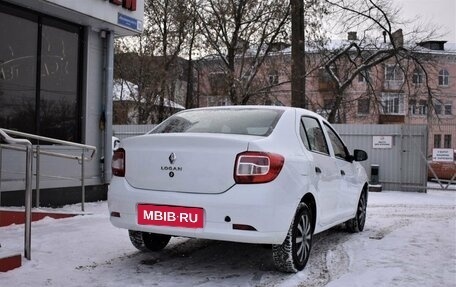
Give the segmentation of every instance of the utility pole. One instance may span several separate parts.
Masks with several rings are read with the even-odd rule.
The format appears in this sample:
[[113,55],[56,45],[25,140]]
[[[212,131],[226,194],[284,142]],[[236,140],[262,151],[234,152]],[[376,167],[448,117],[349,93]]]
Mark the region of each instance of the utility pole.
[[305,89],[305,49],[304,14],[304,0],[290,0],[291,8],[292,50],[292,62],[291,71],[292,75],[291,80],[291,105],[294,107],[306,108]]

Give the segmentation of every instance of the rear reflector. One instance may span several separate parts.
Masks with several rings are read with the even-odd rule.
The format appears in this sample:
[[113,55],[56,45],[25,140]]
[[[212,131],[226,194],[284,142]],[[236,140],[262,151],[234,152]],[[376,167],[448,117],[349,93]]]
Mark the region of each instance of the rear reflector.
[[276,178],[282,169],[284,162],[284,157],[278,154],[259,152],[251,152],[244,152],[237,155],[234,173],[234,179],[236,183],[244,184],[263,183],[270,182]]
[[239,224],[233,224],[233,229],[236,230],[253,231],[258,231],[255,228],[249,225]]

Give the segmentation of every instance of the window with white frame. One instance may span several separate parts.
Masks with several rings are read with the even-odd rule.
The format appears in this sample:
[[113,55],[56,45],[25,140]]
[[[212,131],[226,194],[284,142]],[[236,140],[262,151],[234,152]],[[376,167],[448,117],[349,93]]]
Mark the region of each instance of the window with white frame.
[[452,112],[452,104],[450,103],[446,104],[444,106],[444,115],[450,115],[454,114]]
[[357,104],[357,112],[360,116],[361,115],[369,114],[370,108],[370,99],[368,98],[366,99],[358,99]]
[[388,81],[402,81],[404,80],[404,76],[402,71],[398,65],[386,65],[385,68],[385,79]]
[[383,93],[382,96],[382,102],[381,102],[383,110],[383,114],[398,115],[403,115],[404,113],[404,98],[403,94],[397,93]]
[[279,83],[279,75],[277,71],[275,70],[271,71],[270,71],[268,76],[269,84],[271,85],[275,85]]
[[439,134],[434,134],[434,148],[441,148],[441,135]]
[[441,115],[442,113],[442,105],[440,103],[436,103],[435,105],[434,103],[434,108],[436,116],[437,115]]
[[443,69],[439,71],[439,75],[438,80],[439,82],[439,86],[448,86],[449,84],[449,72],[445,69]]
[[423,71],[419,68],[416,68],[413,73],[412,80],[413,84],[418,85],[423,83],[424,79],[424,75]]
[[221,93],[226,87],[226,73],[222,71],[216,71],[218,72],[213,72],[209,73],[209,82],[212,93],[215,94]]
[[444,137],[444,148],[451,148],[452,136],[451,134],[445,134]]
[[425,100],[420,100],[418,101],[414,100],[410,100],[409,103],[409,113],[412,115],[426,115],[427,113],[427,101]]
[[453,114],[452,111],[452,103],[443,103],[437,102],[439,103],[435,103],[434,106],[435,114],[438,115],[442,115],[449,116]]
[[217,106],[225,106],[230,105],[230,101],[228,97],[219,97],[217,104]]
[[221,96],[210,96],[208,97],[207,106],[224,106],[231,105],[231,100],[230,102],[229,97]]
[[371,82],[370,70],[368,69],[361,71],[358,75],[358,82],[361,82],[366,83]]

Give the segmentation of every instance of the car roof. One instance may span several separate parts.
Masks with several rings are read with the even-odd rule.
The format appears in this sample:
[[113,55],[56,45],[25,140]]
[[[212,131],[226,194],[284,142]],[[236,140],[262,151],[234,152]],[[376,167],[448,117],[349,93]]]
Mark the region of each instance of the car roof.
[[299,111],[306,115],[308,115],[316,117],[321,119],[325,121],[325,119],[316,113],[312,111],[306,109],[294,107],[284,106],[278,106],[256,105],[230,105],[228,106],[215,106],[198,108],[185,110],[180,112],[181,113],[186,111],[199,110],[207,110],[228,109],[262,109],[266,110],[269,109],[273,110],[292,111]]

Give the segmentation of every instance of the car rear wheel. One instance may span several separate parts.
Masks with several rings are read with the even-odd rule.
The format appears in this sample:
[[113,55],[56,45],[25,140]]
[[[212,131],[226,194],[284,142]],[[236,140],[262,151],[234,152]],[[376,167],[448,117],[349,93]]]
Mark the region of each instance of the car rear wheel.
[[366,219],[367,199],[367,195],[365,191],[363,191],[360,196],[355,217],[351,219],[346,222],[346,226],[348,230],[349,231],[354,233],[363,231]]
[[297,209],[296,213],[285,240],[281,245],[273,245],[272,249],[274,266],[275,265],[278,270],[285,272],[294,273],[303,270],[308,260],[310,254],[312,238],[312,221],[310,209],[305,203],[300,203]]
[[144,232],[136,231],[129,230],[129,234],[130,240],[135,248],[141,251],[159,251],[166,247],[172,236]]

